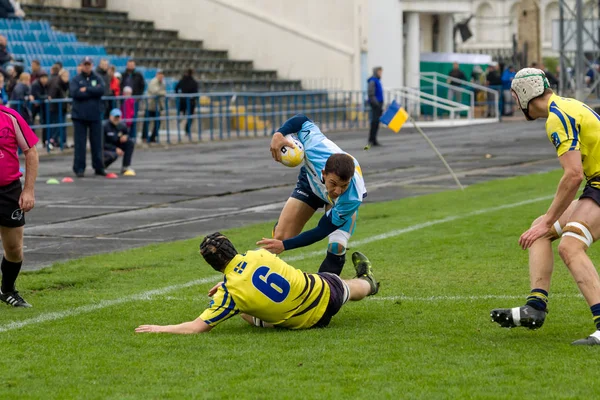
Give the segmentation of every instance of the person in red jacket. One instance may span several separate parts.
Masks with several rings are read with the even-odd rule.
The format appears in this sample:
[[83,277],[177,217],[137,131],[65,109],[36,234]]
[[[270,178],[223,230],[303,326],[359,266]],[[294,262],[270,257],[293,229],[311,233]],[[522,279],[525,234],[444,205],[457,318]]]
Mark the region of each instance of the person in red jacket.
[[129,98],[124,99],[121,108],[122,114],[126,124],[128,131],[130,137],[135,137],[135,135],[132,135],[133,118],[135,117],[135,99],[131,98],[132,94],[132,88],[127,86],[123,90],[123,96],[127,97]]

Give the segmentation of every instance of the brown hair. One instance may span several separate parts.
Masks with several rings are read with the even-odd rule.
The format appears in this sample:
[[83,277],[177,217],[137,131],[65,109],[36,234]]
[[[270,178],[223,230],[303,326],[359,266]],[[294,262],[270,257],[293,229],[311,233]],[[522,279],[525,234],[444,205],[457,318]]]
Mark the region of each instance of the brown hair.
[[337,153],[339,154],[334,154],[329,157],[325,165],[325,169],[324,170],[326,174],[333,173],[339,177],[343,181],[349,181],[354,176],[355,170],[355,166],[353,158],[347,154],[343,153]]

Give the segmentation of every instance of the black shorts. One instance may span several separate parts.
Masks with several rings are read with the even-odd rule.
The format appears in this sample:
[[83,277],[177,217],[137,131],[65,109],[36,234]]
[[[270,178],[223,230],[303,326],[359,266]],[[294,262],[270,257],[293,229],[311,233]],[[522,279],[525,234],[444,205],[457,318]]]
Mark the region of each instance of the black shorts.
[[588,182],[584,188],[583,192],[579,199],[588,198],[592,199],[593,200],[600,206],[600,189],[597,188],[591,185],[591,182],[588,181]]
[[22,190],[21,181],[17,180],[7,185],[0,187],[0,226],[12,228],[24,226],[25,224],[25,216],[19,205],[19,201]]
[[313,327],[326,327],[330,322],[333,316],[337,314],[343,305],[348,301],[350,292],[346,283],[338,276],[334,274],[326,272],[318,273],[318,275],[330,286],[330,297],[327,309],[322,317]]
[[290,197],[297,199],[305,203],[315,210],[325,206],[327,204],[323,200],[313,193],[309,183],[306,170],[304,166],[302,166],[299,174],[297,184]]

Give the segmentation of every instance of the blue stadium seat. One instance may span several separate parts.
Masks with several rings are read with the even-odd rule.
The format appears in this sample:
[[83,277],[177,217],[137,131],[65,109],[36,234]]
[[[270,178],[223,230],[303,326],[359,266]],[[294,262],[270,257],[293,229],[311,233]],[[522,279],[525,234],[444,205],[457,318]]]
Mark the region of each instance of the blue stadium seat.
[[43,27],[41,22],[39,21],[25,21],[27,22],[23,24],[24,29],[26,29],[32,31],[39,31],[43,30]]
[[51,44],[45,44],[43,48],[43,50],[44,54],[51,55],[60,55],[61,53],[60,49],[59,48],[56,44]]
[[0,30],[4,31],[9,29],[8,24],[6,19],[0,19]]
[[13,30],[22,30],[24,29],[22,21],[17,19],[8,19],[6,20],[7,24],[7,28]]
[[8,47],[10,52],[14,54],[18,55],[27,54],[26,49],[24,45],[20,43],[10,43],[9,41]]
[[35,34],[33,32],[29,31],[24,31],[23,34],[22,40],[26,42],[36,42],[38,41]]
[[6,34],[9,41],[10,42],[23,42],[24,40],[24,35],[23,31],[13,30],[8,30]]
[[62,44],[63,43],[59,44],[60,49],[61,48],[63,56],[64,55],[74,55],[78,54],[76,48],[76,47],[71,44]]
[[48,33],[50,32],[42,31],[38,31],[37,33],[36,31],[37,40],[38,42],[45,43],[53,42],[55,41],[53,37]]
[[67,68],[68,67],[77,67],[78,63],[74,58],[69,57],[62,59],[63,63],[63,67]]

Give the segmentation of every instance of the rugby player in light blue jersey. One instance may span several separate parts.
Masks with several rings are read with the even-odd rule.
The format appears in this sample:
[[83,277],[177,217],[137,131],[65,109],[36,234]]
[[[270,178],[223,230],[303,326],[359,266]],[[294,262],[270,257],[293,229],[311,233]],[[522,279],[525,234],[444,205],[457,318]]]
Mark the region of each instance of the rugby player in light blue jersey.
[[[296,186],[282,211],[273,233],[273,239],[264,239],[256,243],[274,254],[310,245],[329,236],[329,243],[326,256],[320,267],[318,272],[327,272],[339,275],[343,269],[348,241],[355,229],[359,208],[367,194],[360,166],[357,161],[325,136],[315,124],[303,114],[298,114],[290,119],[273,135],[270,148],[273,157],[277,162],[281,161],[281,149],[285,146],[294,147],[293,143],[284,136],[292,133],[297,135],[304,148],[304,164],[301,168]],[[325,206],[325,213],[315,228],[302,233],[302,230],[315,211]]]

